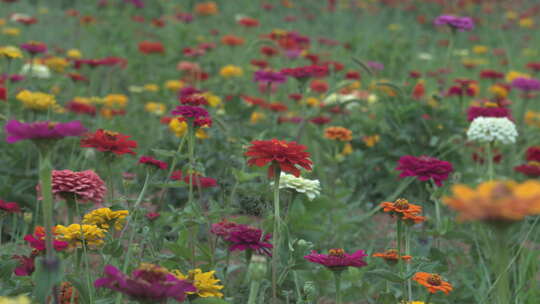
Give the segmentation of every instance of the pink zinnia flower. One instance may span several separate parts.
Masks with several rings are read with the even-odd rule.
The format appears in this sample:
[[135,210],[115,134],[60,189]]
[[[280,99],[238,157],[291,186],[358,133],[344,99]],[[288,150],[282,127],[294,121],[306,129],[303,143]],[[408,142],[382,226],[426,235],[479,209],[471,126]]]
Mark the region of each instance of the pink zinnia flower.
[[33,140],[52,139],[59,139],[70,136],[79,136],[87,131],[81,123],[80,121],[73,121],[65,123],[56,123],[48,121],[41,121],[29,123],[25,123],[15,120],[9,120],[5,126],[5,130],[8,136],[6,140],[9,143],[14,143],[23,140],[29,139]]
[[436,185],[440,187],[442,186],[442,182],[446,180],[451,172],[453,172],[453,165],[449,162],[440,160],[432,157],[424,156],[417,157],[409,155],[400,157],[396,170],[401,171],[400,178],[409,177],[415,177],[421,181],[427,181],[432,179]]
[[320,254],[313,250],[309,255],[304,256],[305,259],[311,262],[315,263],[320,264],[327,267],[331,270],[342,270],[348,267],[363,267],[367,265],[363,258],[367,256],[363,250],[358,250],[354,253],[350,254],[345,253],[343,249],[339,248],[340,249],[330,249],[328,254]]
[[166,162],[160,161],[149,156],[141,156],[139,160],[140,165],[141,164],[145,164],[162,170],[166,170],[168,166],[168,165]]
[[90,201],[96,204],[102,203],[107,189],[103,180],[92,170],[88,170],[79,172],[68,170],[52,170],[52,188],[53,194],[65,198],[71,195],[81,202],[86,202]]
[[211,229],[211,233],[224,238],[224,239],[228,237],[231,231],[238,226],[239,226],[239,224],[225,220],[221,221],[222,222],[212,224]]
[[0,200],[0,211],[3,211],[9,213],[17,213],[21,211],[20,206],[15,202],[7,202],[1,199]]
[[13,271],[16,276],[29,276],[35,271],[35,267],[34,260],[35,256],[33,252],[30,256],[26,256],[14,255],[12,257],[13,259],[18,261],[18,265]]
[[271,256],[271,250],[274,246],[268,242],[271,237],[271,234],[266,234],[263,236],[262,230],[257,228],[245,225],[238,225],[228,231],[228,235],[225,237],[225,241],[230,242],[229,251],[234,251],[238,250],[240,251],[251,250],[256,252],[260,254]]

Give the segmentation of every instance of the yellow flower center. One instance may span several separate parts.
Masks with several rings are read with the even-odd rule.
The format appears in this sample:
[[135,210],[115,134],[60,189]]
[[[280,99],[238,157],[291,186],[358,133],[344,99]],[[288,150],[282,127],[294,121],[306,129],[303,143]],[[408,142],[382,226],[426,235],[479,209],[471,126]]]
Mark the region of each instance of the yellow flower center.
[[442,283],[442,279],[440,275],[436,274],[432,274],[427,280],[427,282],[431,285],[436,286],[440,286]]
[[394,202],[394,206],[399,209],[404,210],[410,209],[409,208],[409,203],[407,199],[399,198]]
[[540,167],[540,162],[536,161],[529,161],[527,164],[530,166]]
[[105,130],[104,132],[107,138],[108,139],[115,140],[117,135],[120,133],[116,132]]
[[329,256],[339,257],[343,257],[345,254],[344,250],[341,248],[337,248],[335,249],[330,249],[329,252]]

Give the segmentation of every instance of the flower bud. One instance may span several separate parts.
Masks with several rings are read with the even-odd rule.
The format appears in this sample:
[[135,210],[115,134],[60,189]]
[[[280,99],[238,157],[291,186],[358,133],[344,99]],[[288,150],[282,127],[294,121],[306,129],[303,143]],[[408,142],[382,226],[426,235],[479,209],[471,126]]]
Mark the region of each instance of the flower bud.
[[33,218],[33,214],[30,212],[26,212],[23,214],[23,218],[24,222],[28,224],[32,223]]
[[248,271],[248,276],[250,280],[261,280],[265,277],[267,270],[267,264],[266,260],[263,256],[257,255],[253,255],[251,259],[251,260]]
[[314,282],[312,281],[306,281],[303,287],[303,292],[305,293],[306,297],[306,299],[310,302],[315,301],[318,295],[318,290]]

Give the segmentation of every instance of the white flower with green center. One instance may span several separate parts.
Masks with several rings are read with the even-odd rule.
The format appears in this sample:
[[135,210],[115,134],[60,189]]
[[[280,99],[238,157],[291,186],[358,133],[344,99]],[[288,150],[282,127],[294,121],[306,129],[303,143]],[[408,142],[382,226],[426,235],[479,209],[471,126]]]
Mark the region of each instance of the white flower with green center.
[[467,132],[468,140],[483,143],[488,143],[496,141],[505,144],[515,143],[518,133],[515,124],[506,117],[501,118],[495,117],[478,117],[473,120]]
[[319,180],[313,180],[307,179],[300,177],[295,177],[294,175],[288,174],[282,172],[280,176],[279,187],[281,189],[290,189],[294,190],[299,193],[302,193],[306,195],[310,201],[320,195],[320,191],[321,189]]

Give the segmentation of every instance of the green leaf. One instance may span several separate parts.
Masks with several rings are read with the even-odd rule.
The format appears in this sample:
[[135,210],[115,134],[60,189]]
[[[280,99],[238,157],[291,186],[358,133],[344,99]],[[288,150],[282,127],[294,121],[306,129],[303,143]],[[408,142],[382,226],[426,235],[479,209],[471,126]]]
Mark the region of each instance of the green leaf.
[[152,184],[152,186],[160,188],[182,188],[187,186],[187,184],[185,182],[181,181],[174,181],[176,182],[158,183]]
[[154,149],[151,150],[158,156],[170,157],[174,157],[176,155],[176,151],[174,150],[155,149]]
[[372,275],[377,276],[392,282],[399,283],[403,282],[404,280],[398,275],[393,272],[386,270],[374,270],[366,272],[366,275]]
[[33,275],[33,280],[36,284],[34,291],[34,297],[37,299],[45,299],[49,296],[54,285],[59,284],[62,280],[64,273],[60,259],[56,258],[58,264],[51,267],[46,268],[43,264],[45,257],[41,257],[36,259],[35,264],[36,269]]

